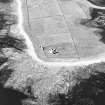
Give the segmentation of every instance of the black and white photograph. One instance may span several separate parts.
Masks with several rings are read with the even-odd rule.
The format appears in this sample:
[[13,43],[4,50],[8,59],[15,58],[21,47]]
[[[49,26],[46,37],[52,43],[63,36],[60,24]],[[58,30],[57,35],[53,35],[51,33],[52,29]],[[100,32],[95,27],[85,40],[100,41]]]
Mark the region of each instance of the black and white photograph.
[[0,105],[105,105],[105,0],[0,0]]

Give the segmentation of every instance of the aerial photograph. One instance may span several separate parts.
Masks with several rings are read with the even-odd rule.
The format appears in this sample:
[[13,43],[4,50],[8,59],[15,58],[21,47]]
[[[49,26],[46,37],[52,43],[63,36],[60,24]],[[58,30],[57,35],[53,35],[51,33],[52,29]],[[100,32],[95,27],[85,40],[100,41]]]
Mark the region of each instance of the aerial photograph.
[[105,0],[0,0],[0,105],[105,105]]

